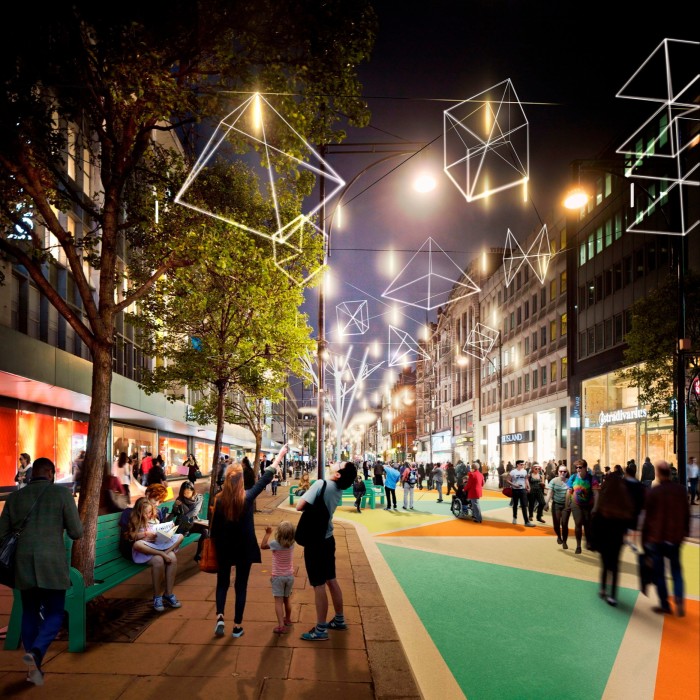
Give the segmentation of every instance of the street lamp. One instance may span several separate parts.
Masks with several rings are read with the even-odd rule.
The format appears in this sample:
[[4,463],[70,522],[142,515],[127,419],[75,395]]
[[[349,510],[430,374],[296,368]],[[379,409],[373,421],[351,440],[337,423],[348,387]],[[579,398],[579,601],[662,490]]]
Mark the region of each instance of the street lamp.
[[[410,142],[404,142],[400,144],[390,143],[350,143],[329,145],[324,144],[319,147],[321,159],[319,190],[320,200],[323,204],[325,198],[325,157],[330,154],[358,155],[387,153],[388,154],[369,164],[354,176],[340,192],[332,214],[327,218],[324,203],[319,210],[319,214],[323,239],[323,266],[326,267],[330,253],[332,227],[334,216],[339,209],[347,192],[354,183],[370,169],[394,157],[405,156],[412,157],[423,150],[428,144]],[[317,452],[318,466],[318,478],[323,480],[325,468],[325,452],[324,448],[325,436],[324,416],[325,408],[325,367],[327,348],[325,329],[325,271],[319,286],[318,327],[317,356],[318,374]]]

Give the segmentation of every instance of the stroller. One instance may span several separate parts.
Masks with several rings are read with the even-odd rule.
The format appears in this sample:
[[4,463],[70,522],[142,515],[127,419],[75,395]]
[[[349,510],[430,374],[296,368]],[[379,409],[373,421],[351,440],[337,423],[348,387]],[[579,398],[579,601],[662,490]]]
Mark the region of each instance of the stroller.
[[465,483],[459,490],[457,494],[452,496],[452,502],[450,508],[453,515],[458,518],[472,518],[473,514],[471,506],[471,501],[467,498],[465,489],[466,485],[466,480]]

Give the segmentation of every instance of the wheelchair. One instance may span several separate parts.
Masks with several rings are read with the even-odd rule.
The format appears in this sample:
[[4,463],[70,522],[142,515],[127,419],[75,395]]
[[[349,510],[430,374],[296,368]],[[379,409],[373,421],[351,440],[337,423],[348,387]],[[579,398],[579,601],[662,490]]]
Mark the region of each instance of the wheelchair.
[[458,495],[453,495],[450,509],[453,515],[457,518],[471,519],[473,516],[470,500],[466,498],[462,492]]

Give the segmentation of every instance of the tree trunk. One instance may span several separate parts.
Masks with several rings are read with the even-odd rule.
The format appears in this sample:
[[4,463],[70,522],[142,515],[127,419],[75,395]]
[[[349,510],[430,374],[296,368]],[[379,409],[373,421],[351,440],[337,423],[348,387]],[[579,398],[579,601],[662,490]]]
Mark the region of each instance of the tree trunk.
[[111,401],[112,361],[112,347],[110,343],[102,342],[93,344],[92,389],[86,455],[82,471],[79,502],[79,513],[84,529],[84,536],[75,542],[72,551],[72,563],[83,575],[86,585],[92,585],[95,559],[95,545],[97,537],[97,519],[107,460],[107,443],[109,432]]
[[225,422],[225,403],[227,383],[217,384],[216,428],[216,433],[212,468],[210,478],[210,498],[209,503],[213,506],[214,502],[214,498],[217,492],[217,481],[224,426]]
[[262,433],[257,431],[253,431],[255,439],[255,454],[253,467],[256,475],[256,481],[260,476],[260,471],[259,464],[262,442]]

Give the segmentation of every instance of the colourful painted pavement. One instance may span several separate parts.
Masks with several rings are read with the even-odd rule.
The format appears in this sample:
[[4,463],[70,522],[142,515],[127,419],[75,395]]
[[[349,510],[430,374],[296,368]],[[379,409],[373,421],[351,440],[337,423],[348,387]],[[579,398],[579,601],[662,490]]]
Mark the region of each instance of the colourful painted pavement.
[[635,553],[623,546],[619,580],[618,607],[612,608],[598,597],[599,556],[590,551],[574,555],[575,541],[572,530],[567,552],[557,545],[552,532],[550,515],[545,514],[546,524],[531,528],[511,524],[512,512],[502,494],[493,490],[481,501],[484,521],[481,525],[451,515],[449,498],[436,504],[436,492],[416,491],[414,511],[403,511],[401,489],[397,490],[398,511],[366,510],[359,514],[347,504],[340,505],[335,517],[355,523],[419,685],[426,698],[513,699],[666,699],[682,700],[700,698],[700,557],[697,543],[687,543],[681,548],[687,599],[685,618],[656,615],[651,609],[658,603],[653,586],[646,597],[639,590]]

